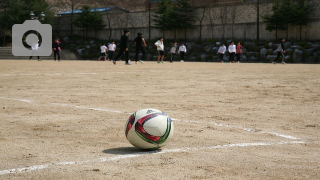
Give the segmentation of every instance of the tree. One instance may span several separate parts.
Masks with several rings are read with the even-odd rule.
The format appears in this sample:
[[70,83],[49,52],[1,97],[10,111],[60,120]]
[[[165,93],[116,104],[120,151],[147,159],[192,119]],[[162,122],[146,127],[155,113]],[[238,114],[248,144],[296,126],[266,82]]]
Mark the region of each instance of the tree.
[[173,24],[172,24],[174,31],[174,37],[176,40],[176,31],[179,30],[184,30],[185,39],[186,41],[186,35],[187,29],[194,29],[195,13],[194,8],[192,4],[189,0],[177,0],[173,7],[173,11],[171,15],[172,21],[173,19]]
[[281,9],[281,4],[279,0],[278,0],[273,4],[272,9],[273,13],[272,15],[268,15],[262,16],[263,21],[266,23],[266,30],[272,31],[274,30],[276,31],[275,35],[275,39],[278,39],[278,29],[282,29],[283,30],[287,28],[284,25],[286,21],[285,17],[282,12]]
[[207,7],[205,6],[201,6],[203,7],[199,7],[198,10],[196,18],[199,22],[199,38],[201,41],[202,37],[202,30],[203,26],[202,24],[204,19],[206,15],[206,13]]
[[227,12],[227,8],[228,7],[224,6],[220,8],[220,13],[219,17],[221,20],[222,28],[222,32],[223,34],[222,39],[226,38],[225,37],[225,27],[227,23],[227,18],[226,18],[228,11]]
[[160,2],[158,6],[158,9],[153,16],[154,19],[153,20],[155,23],[155,28],[160,29],[163,33],[163,39],[165,35],[165,31],[168,30],[172,29],[172,18],[171,20],[172,15],[171,0],[160,0]]
[[3,36],[3,46],[5,46],[6,39],[5,39],[7,35],[9,35],[11,31],[14,24],[23,24],[26,20],[30,19],[30,12],[33,11],[35,15],[40,15],[42,11],[46,15],[44,21],[41,21],[41,23],[49,24],[54,25],[54,21],[53,14],[47,1],[45,0],[39,0],[35,1],[31,0],[1,0],[0,3],[0,28],[1,36]]
[[275,30],[276,30],[276,39],[277,37],[277,30],[280,29],[286,30],[286,38],[288,38],[288,33],[289,25],[298,26],[299,26],[300,30],[300,41],[302,38],[302,26],[306,26],[311,20],[311,16],[317,6],[315,2],[308,0],[295,0],[297,1],[289,0],[282,0],[284,1],[277,0],[273,5],[272,9],[274,14],[270,15],[262,16],[263,21],[267,24],[267,25],[266,29],[270,31]]
[[86,32],[86,38],[87,36],[88,30],[96,30],[100,29],[106,25],[103,24],[103,20],[101,14],[94,9],[93,9],[88,6],[83,6],[82,11],[79,16],[75,19],[74,24],[79,27],[84,29],[83,30]]
[[300,42],[302,39],[302,27],[308,25],[312,20],[311,18],[312,14],[316,9],[317,5],[318,4],[313,1],[307,0],[297,0],[295,3],[293,8],[295,13],[292,15],[294,20],[293,23],[295,25],[299,26],[299,30]]

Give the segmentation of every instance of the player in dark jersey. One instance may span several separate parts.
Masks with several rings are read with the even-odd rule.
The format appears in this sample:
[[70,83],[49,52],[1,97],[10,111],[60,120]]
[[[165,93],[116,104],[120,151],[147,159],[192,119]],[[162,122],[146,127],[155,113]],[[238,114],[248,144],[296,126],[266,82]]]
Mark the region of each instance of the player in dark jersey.
[[138,35],[135,39],[135,44],[136,48],[135,57],[136,65],[138,61],[139,52],[141,51],[142,53],[142,55],[139,61],[142,63],[143,63],[143,59],[145,55],[145,51],[144,47],[147,46],[144,38],[143,37],[142,33],[138,33],[137,35]]

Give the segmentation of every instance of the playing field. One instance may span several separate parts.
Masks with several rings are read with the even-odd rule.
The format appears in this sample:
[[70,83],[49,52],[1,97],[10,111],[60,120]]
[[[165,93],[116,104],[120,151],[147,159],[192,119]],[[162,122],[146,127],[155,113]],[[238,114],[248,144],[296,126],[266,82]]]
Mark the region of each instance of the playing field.
[[[64,61],[58,62],[50,61],[0,60],[0,179],[43,179],[47,180],[68,179],[153,179],[174,180],[199,179],[320,179],[320,65],[284,64],[274,64],[184,63],[179,62],[160,64],[149,62],[127,66],[122,61],[114,65],[110,62],[86,61]],[[175,128],[173,139],[168,145],[157,151],[141,151],[133,147],[126,139],[124,133],[124,126],[131,113],[144,108],[154,108],[164,111],[172,118]]]

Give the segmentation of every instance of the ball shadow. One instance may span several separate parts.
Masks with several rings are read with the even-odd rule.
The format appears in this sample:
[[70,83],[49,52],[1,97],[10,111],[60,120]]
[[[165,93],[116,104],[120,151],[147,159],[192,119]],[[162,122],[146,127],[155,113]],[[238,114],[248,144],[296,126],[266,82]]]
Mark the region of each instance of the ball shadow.
[[149,154],[158,153],[162,151],[161,149],[153,150],[143,150],[133,147],[119,147],[121,148],[116,148],[106,149],[102,151],[103,153],[110,154],[124,155],[133,154],[140,154],[138,153],[145,154]]

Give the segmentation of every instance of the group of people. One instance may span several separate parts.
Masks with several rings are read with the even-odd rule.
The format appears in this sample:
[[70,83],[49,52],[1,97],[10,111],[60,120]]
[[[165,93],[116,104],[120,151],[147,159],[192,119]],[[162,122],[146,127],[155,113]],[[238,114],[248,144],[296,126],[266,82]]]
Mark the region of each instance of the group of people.
[[[99,62],[103,56],[105,61],[112,60],[116,66],[116,62],[120,56],[125,56],[125,65],[132,65],[129,61],[129,39],[128,37],[131,31],[125,30],[124,29],[124,33],[121,37],[120,41],[119,50],[117,55],[113,60],[113,53],[115,52],[116,48],[115,42],[113,42],[107,46],[104,44],[100,47],[101,51],[101,55],[98,59]],[[138,61],[143,64],[145,62],[143,62],[145,55],[145,48],[147,45],[142,33],[138,33],[137,36],[134,41],[135,47],[135,62],[137,65]],[[187,53],[187,49],[184,44],[185,43],[181,43],[181,45],[178,49],[177,44],[177,42],[174,42],[171,47],[170,50],[171,57],[170,58],[170,62],[172,63],[176,54],[180,54],[181,58],[180,62],[184,62],[184,58],[186,51]],[[159,38],[159,40],[153,44],[157,47],[158,55],[158,63],[164,63],[164,47],[163,38]],[[139,54],[141,51],[142,55],[140,59],[139,58]]]
[[[54,60],[57,61],[57,57],[58,57],[58,61],[62,60],[60,58],[60,53],[61,49],[59,39],[56,38],[52,44],[52,48],[54,56]],[[39,41],[39,39],[37,42],[33,43],[31,47],[32,53],[30,57],[29,56],[29,60],[31,60],[33,56],[37,56],[38,57],[38,61],[41,61],[38,51],[40,46]]]
[[[187,49],[183,42],[181,44],[178,49],[177,44],[177,42],[173,42],[173,43],[170,48],[170,53],[171,55],[170,60],[170,64],[171,62],[172,64],[174,59],[176,54],[180,54],[180,61],[183,62],[184,62],[184,57],[187,51]],[[164,47],[163,38],[161,37],[155,44],[156,47],[157,45],[158,57],[158,63],[164,63]]]
[[[234,60],[236,56],[236,60],[238,64],[239,63],[241,58],[243,48],[239,41],[236,46],[233,41],[232,41],[228,47],[229,57],[229,61],[230,63],[234,63],[235,62]],[[282,64],[286,64],[285,62],[285,58],[284,53],[286,52],[284,44],[285,40],[286,39],[282,38],[280,39],[280,43],[275,51],[277,52],[277,56],[272,62],[273,64],[277,64],[276,63],[279,58],[281,58],[282,62]],[[219,57],[221,61],[221,63],[224,63],[224,55],[227,49],[224,43],[219,48],[217,54],[219,54]]]
[[[105,43],[100,47],[101,51],[101,55],[98,59],[99,62],[102,56],[105,61],[112,60],[115,66],[117,59],[121,56],[125,56],[125,65],[131,65],[129,61],[129,40],[128,35],[129,37],[130,31],[128,30],[124,30],[124,34],[121,36],[120,43],[119,52],[113,60],[113,55],[117,48],[114,41],[107,47]],[[135,54],[135,61],[137,65],[140,50],[143,53],[139,61],[139,62],[143,64],[143,60],[145,56],[145,49],[144,49],[147,45],[142,33],[138,33],[134,41],[136,49]],[[240,61],[243,48],[239,41],[236,46],[233,41],[232,41],[228,47],[229,57],[229,63],[235,63],[235,56],[238,64]],[[173,42],[170,48],[170,52],[171,56],[170,59],[170,63],[172,63],[175,57],[175,55],[180,54],[180,61],[184,63],[184,58],[187,51],[186,46],[182,42],[178,49],[177,42]],[[275,64],[280,57],[282,60],[282,64],[285,64],[285,58],[284,53],[286,52],[284,44],[285,40],[284,38],[281,38],[277,50],[276,48],[277,56],[272,63]],[[154,44],[157,48],[158,54],[158,58],[157,63],[164,63],[164,46],[163,39],[162,37]],[[53,43],[52,46],[54,57],[55,62],[58,56],[58,61],[60,61],[60,51],[61,51],[59,39],[56,38]],[[222,63],[224,63],[224,55],[227,49],[224,43],[219,48],[217,53]],[[38,41],[31,46],[32,54],[29,59],[30,61],[35,53],[36,55],[40,46]],[[38,60],[41,61],[41,60],[38,54]],[[108,59],[106,58],[108,53]]]
[[[228,45],[229,58],[229,62],[235,63],[234,58],[235,60],[235,56],[236,58],[237,63],[239,63],[241,58],[242,52],[242,48],[243,48],[241,44],[240,43],[239,41],[236,46],[234,43],[235,42],[231,42],[229,46]],[[219,57],[221,61],[221,63],[224,63],[224,55],[227,49],[225,45],[226,44],[222,44],[219,48],[218,52],[216,53],[219,54]]]

